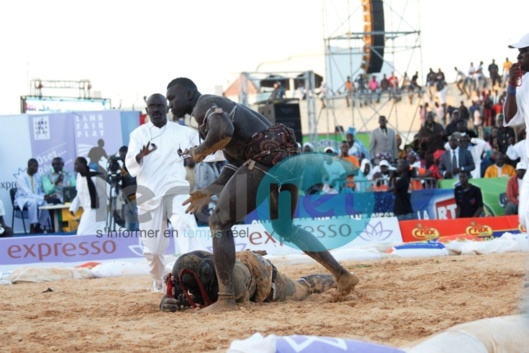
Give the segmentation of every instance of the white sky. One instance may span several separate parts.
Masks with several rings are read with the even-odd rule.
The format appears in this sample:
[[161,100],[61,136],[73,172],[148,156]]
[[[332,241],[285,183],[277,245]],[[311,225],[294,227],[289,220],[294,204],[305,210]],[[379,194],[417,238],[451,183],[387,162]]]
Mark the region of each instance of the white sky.
[[[0,114],[19,114],[19,96],[29,94],[29,80],[36,78],[51,80],[91,80],[94,91],[101,91],[103,98],[111,98],[113,106],[131,107],[142,108],[142,96],[157,92],[164,93],[167,83],[174,78],[185,75],[195,81],[202,93],[214,93],[215,86],[227,86],[239,72],[260,70],[269,72],[285,70],[303,71],[309,69],[324,75],[324,38],[339,33],[334,26],[350,14],[352,18],[360,18],[360,0],[269,0],[265,1],[237,0],[203,0],[189,1],[167,0],[18,0],[0,2],[0,43]],[[419,63],[422,55],[422,70],[442,68],[450,81],[455,78],[454,65],[466,69],[470,62],[484,61],[486,67],[493,58],[500,66],[507,56],[514,62],[518,51],[506,48],[509,43],[516,41],[529,31],[526,18],[529,8],[528,0],[506,0],[498,2],[475,0],[386,0],[386,5],[399,9],[412,29],[421,31],[422,50],[407,54]],[[391,20],[386,10],[386,30],[405,30],[396,20]],[[43,89],[43,95],[55,95],[55,91]],[[421,67],[411,67],[408,72],[421,71]]]

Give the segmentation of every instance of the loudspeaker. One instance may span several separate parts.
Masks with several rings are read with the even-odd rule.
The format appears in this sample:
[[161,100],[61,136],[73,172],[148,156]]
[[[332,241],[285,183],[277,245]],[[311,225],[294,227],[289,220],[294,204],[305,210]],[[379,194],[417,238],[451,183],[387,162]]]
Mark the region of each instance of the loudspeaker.
[[294,130],[297,142],[301,143],[302,139],[301,119],[300,114],[300,110],[299,103],[268,103],[258,107],[258,112],[264,116],[273,123],[281,123],[290,128]]
[[364,32],[369,34],[364,35],[364,43],[362,63],[361,66],[367,74],[380,72],[383,64],[385,40],[385,30],[384,17],[383,0],[362,0],[364,15]]

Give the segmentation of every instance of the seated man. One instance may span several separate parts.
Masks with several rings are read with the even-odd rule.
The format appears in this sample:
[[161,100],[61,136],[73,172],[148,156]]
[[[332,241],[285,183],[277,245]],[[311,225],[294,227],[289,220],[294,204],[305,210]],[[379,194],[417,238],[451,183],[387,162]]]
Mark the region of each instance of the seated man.
[[510,177],[507,183],[506,194],[508,202],[505,206],[505,215],[514,215],[518,214],[519,198],[520,194],[519,189],[523,182],[523,179],[526,172],[527,166],[522,162],[518,162],[516,168],[516,175]]
[[[293,300],[298,301],[305,300],[311,293],[321,293],[331,288],[336,288],[336,282],[332,275],[311,275],[303,277],[295,281],[280,273],[273,264],[256,253],[249,251],[238,252],[233,274],[234,278],[235,298],[238,303],[243,303],[249,301],[260,303],[265,302]],[[202,308],[216,302],[218,298],[218,284],[213,257],[212,253],[198,250],[181,255],[175,263],[171,274],[167,276],[166,282],[167,286],[167,294],[161,299],[160,310],[168,312],[173,312],[188,307]]]
[[495,164],[489,166],[485,171],[484,178],[511,177],[516,175],[516,171],[514,167],[506,163],[505,162],[505,154],[500,151],[498,151],[495,158]]
[[14,204],[22,209],[27,206],[28,212],[28,217],[30,224],[30,233],[42,233],[44,232],[40,225],[47,222],[49,215],[48,211],[39,211],[39,207],[47,204],[46,200],[49,197],[44,194],[41,175],[38,172],[39,164],[37,160],[33,158],[28,160],[26,172],[20,174],[17,180],[17,192],[14,200]]
[[55,157],[52,161],[52,169],[44,175],[42,180],[43,184],[43,188],[45,193],[48,197],[48,203],[58,204],[60,203],[64,203],[63,196],[63,187],[75,186],[75,175],[64,169],[64,160],[60,157]]
[[3,216],[5,215],[5,209],[2,200],[0,200],[0,237],[9,237],[13,236],[13,233],[12,228],[8,227],[5,223]]

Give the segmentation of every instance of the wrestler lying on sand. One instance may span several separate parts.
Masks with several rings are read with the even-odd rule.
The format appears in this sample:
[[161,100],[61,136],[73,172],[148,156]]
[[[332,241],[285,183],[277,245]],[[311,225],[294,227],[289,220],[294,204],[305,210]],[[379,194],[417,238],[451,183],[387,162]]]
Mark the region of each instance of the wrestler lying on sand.
[[[260,303],[265,302],[293,300],[300,301],[306,299],[311,293],[321,293],[332,288],[336,288],[336,283],[333,276],[319,274],[302,277],[297,280],[293,280],[277,271],[276,267],[272,263],[256,253],[249,251],[244,251],[236,254],[236,261],[234,269],[234,276],[235,298],[237,303],[243,303],[249,301]],[[173,312],[189,307],[203,308],[217,301],[218,297],[218,283],[214,265],[213,254],[205,251],[193,251],[179,257],[175,263],[172,272],[167,278],[167,293],[161,300],[160,307],[162,311]]]

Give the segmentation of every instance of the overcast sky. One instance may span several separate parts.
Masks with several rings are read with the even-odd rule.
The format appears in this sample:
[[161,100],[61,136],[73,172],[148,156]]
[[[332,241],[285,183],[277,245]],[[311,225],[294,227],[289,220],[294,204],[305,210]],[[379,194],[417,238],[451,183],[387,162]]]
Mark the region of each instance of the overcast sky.
[[[94,91],[100,91],[103,97],[112,99],[113,106],[129,107],[133,104],[140,105],[142,96],[157,92],[164,93],[167,82],[176,77],[185,76],[194,80],[202,93],[214,93],[216,85],[226,87],[241,72],[289,70],[294,66],[299,71],[310,69],[325,75],[324,39],[337,34],[347,26],[354,31],[361,20],[360,1],[334,0],[269,0],[265,1],[229,0],[178,1],[172,0],[95,0],[89,1],[67,0],[19,0],[1,2],[0,43],[2,50],[0,61],[0,114],[19,114],[19,96],[29,94],[29,80],[36,78],[51,80],[91,80]],[[405,30],[406,26],[420,32],[421,50],[408,54],[418,61],[409,71],[443,68],[449,80],[456,78],[452,67],[457,66],[467,69],[471,60],[476,64],[483,59],[486,67],[493,58],[500,66],[507,55],[515,62],[516,50],[506,49],[509,43],[519,40],[529,29],[525,16],[529,11],[529,0],[507,0],[491,3],[478,0],[394,0],[385,2],[386,8],[397,9],[404,18],[386,11],[386,31]],[[44,95],[54,95],[54,90],[43,90]],[[402,59],[401,66],[409,65]]]

